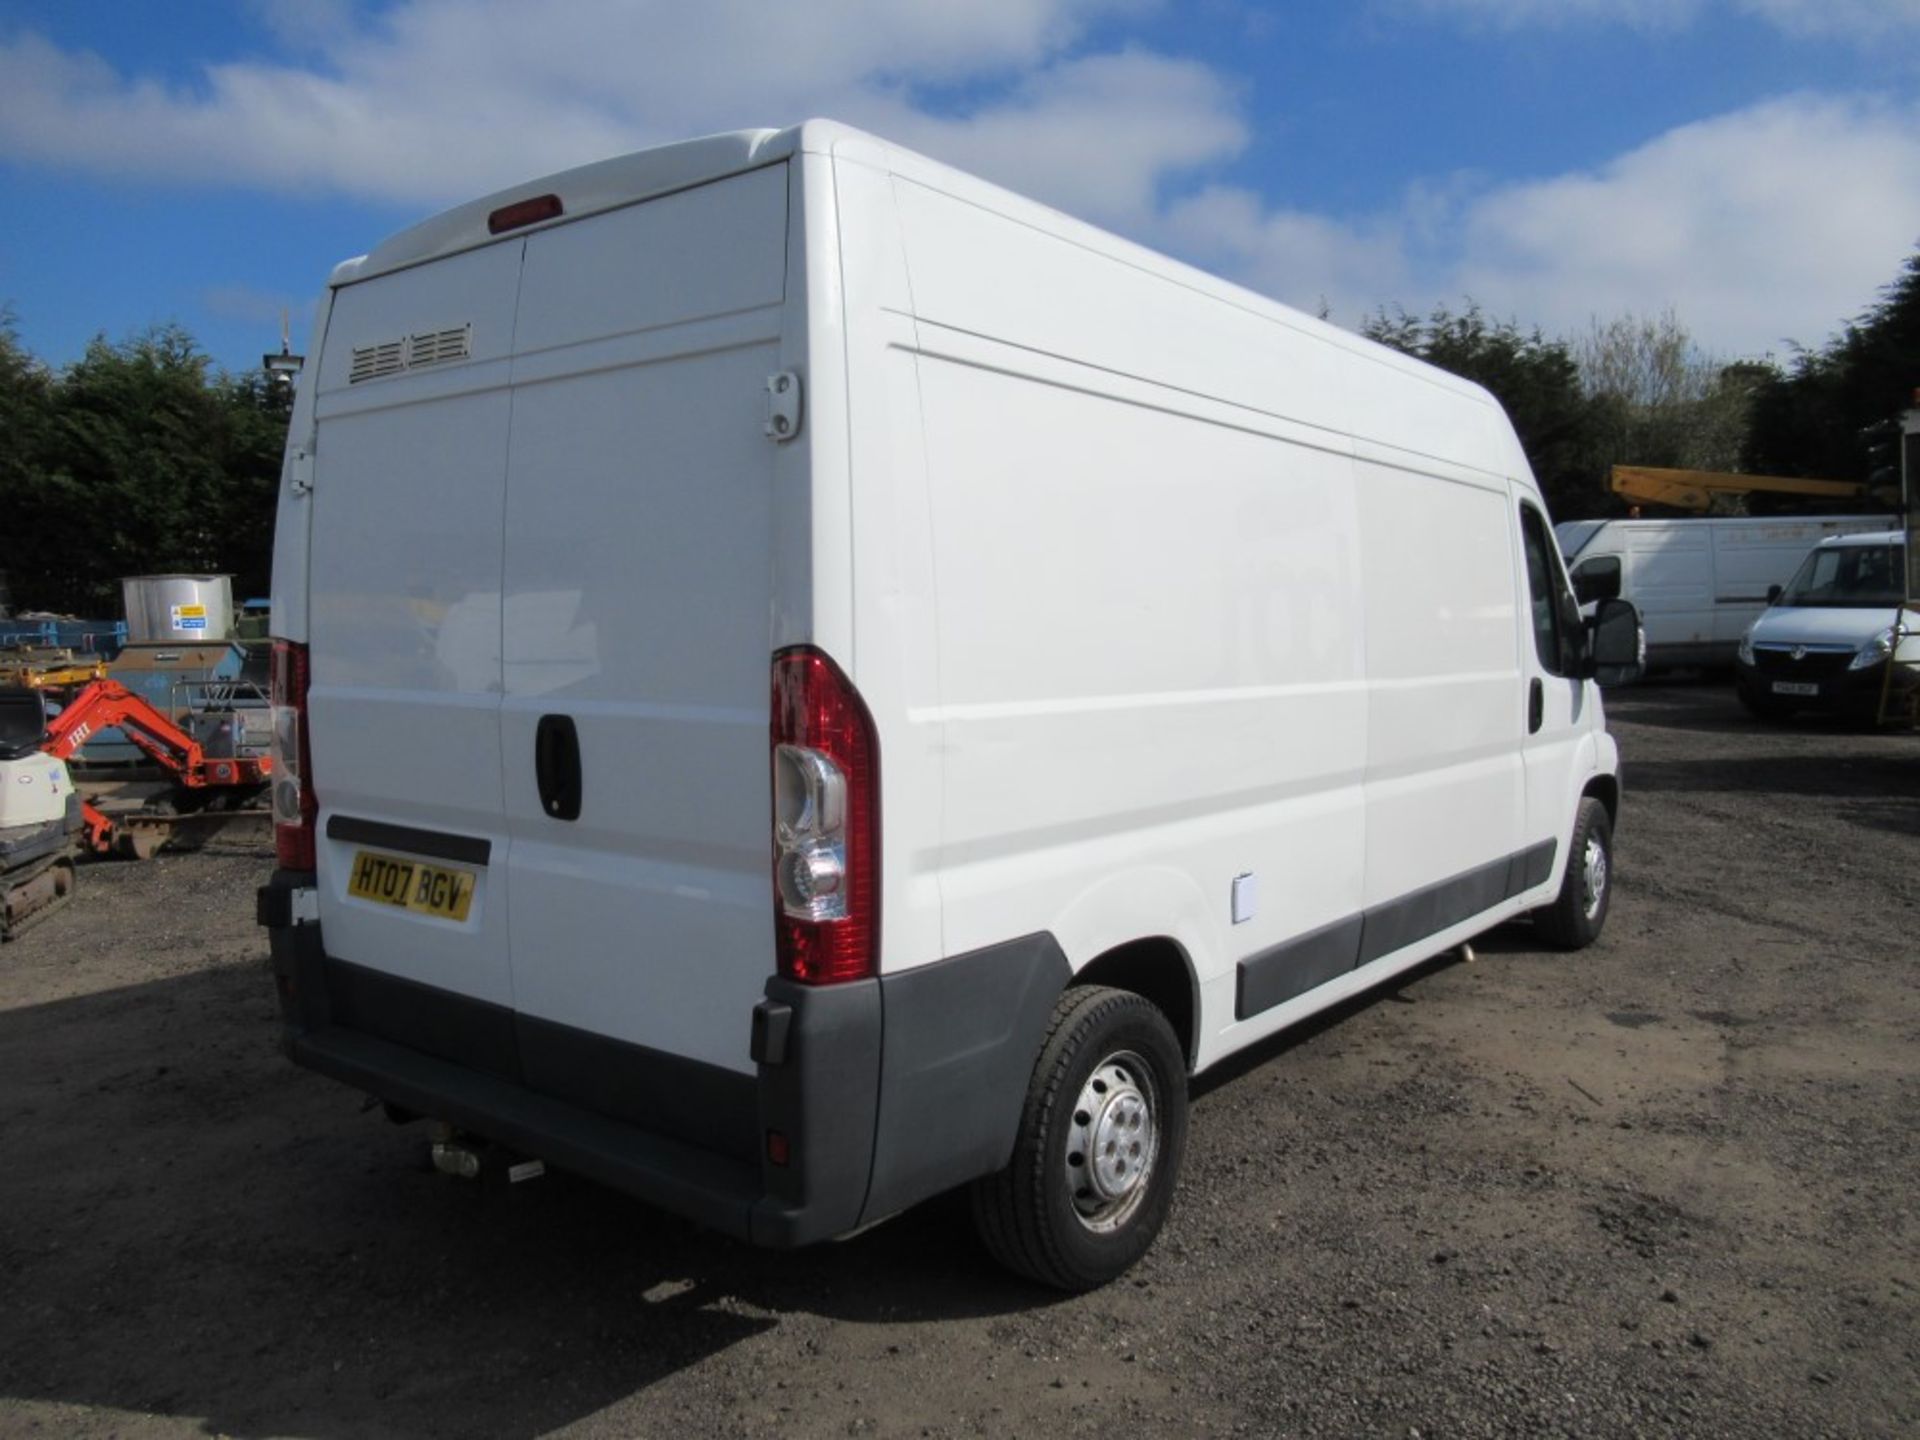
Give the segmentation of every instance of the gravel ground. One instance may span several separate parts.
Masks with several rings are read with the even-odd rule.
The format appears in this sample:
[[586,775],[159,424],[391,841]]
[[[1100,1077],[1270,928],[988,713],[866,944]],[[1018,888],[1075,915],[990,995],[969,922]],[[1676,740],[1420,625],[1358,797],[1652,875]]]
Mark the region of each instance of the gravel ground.
[[1629,766],[1615,905],[1601,944],[1573,959],[1539,951],[1524,924],[1484,936],[1476,963],[1442,962],[1197,1081],[1188,1165],[1172,1222],[1138,1272],[1099,1293],[1064,1300],[997,1274],[948,1199],[844,1243],[791,1254],[751,1252],[565,1175],[517,1186],[444,1180],[427,1167],[421,1131],[390,1127],[351,1093],[283,1062],[251,894],[272,863],[253,835],[217,839],[199,853],[87,869],[79,901],[0,953],[0,1433],[12,1435],[1015,1435],[1048,1434],[1893,1436],[1920,1431],[1920,1264],[1916,1264],[1916,938],[1920,936],[1920,740],[1816,724],[1761,730],[1718,684],[1641,686],[1609,702]]

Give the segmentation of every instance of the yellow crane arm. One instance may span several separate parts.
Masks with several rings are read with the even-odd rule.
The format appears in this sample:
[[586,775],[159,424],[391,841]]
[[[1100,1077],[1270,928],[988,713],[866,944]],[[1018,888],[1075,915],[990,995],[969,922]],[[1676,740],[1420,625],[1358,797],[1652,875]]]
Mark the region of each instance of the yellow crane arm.
[[1860,500],[1870,498],[1873,492],[1864,484],[1829,480],[1617,465],[1611,469],[1611,487],[1614,492],[1635,500],[1702,512],[1709,510],[1712,495],[1756,492],[1797,495],[1837,500]]

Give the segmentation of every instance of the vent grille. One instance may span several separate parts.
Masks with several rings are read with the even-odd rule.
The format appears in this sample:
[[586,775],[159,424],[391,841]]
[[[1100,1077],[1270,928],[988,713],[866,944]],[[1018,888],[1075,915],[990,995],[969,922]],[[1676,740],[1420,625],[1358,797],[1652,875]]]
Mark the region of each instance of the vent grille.
[[349,381],[356,383],[397,373],[405,367],[405,356],[402,342],[394,341],[354,349]]
[[460,361],[471,357],[471,324],[457,328],[423,333],[353,349],[349,379],[350,385],[385,377],[411,369]]
[[409,337],[409,367],[445,363],[466,359],[469,354],[470,326]]

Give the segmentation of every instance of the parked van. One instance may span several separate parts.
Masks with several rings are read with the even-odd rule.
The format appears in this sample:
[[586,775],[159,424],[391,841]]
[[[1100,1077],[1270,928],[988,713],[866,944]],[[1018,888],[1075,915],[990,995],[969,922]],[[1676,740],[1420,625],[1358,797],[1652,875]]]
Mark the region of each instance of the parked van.
[[1741,637],[1766,606],[1768,588],[1785,584],[1813,544],[1830,535],[1887,531],[1900,523],[1892,516],[1833,516],[1825,517],[1716,517],[1566,521],[1555,529],[1581,603],[1619,596],[1632,602],[1643,616],[1649,667],[1732,666]]
[[1782,719],[1805,709],[1868,719],[1878,714],[1888,687],[1887,666],[1896,663],[1895,684],[1910,684],[1920,672],[1920,616],[1906,608],[1907,557],[1904,531],[1885,534],[1860,534],[1828,539],[1813,548],[1784,587],[1775,586],[1768,607],[1738,645],[1737,688],[1747,710],[1764,719]]
[[838,1236],[966,1183],[988,1248],[1024,1273],[1070,1289],[1103,1283],[1143,1253],[1169,1209],[1184,1144],[1189,1076],[1506,919],[1531,913],[1544,942],[1585,946],[1607,918],[1620,779],[1592,674],[1636,661],[1637,621],[1624,603],[1582,624],[1521,446],[1483,390],[853,129],[813,122],[674,144],[529,183],[434,217],[335,269],[295,407],[280,495],[273,592],[278,872],[261,896],[292,1058],[388,1103],[594,1178],[753,1243],[784,1247]]

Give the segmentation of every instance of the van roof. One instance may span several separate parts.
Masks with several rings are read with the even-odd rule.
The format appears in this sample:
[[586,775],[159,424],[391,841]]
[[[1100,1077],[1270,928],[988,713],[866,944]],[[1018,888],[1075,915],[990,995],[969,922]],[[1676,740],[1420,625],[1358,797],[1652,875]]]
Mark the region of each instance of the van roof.
[[1874,545],[1895,545],[1905,542],[1905,532],[1898,528],[1886,530],[1831,536],[1823,539],[1818,543],[1822,547],[1860,547]]
[[1774,515],[1681,515],[1629,517],[1610,517],[1588,521],[1561,521],[1562,526],[1591,525],[1598,527],[1640,530],[1664,527],[1731,529],[1833,524],[1837,523],[1877,525],[1882,529],[1899,527],[1899,516],[1888,513],[1830,514],[1786,514]]
[[[990,192],[1013,216],[1129,264],[1161,274],[1189,288],[1318,339],[1368,361],[1498,411],[1498,402],[1480,385],[1045,205],[837,121],[813,118],[788,128],[739,130],[656,147],[551,174],[448,209],[385,239],[366,255],[336,265],[329,284],[337,288],[495,242],[487,220],[499,208],[551,194],[561,197],[563,215],[513,230],[520,235],[780,162],[800,152],[836,155],[947,184],[976,200]],[[1491,470],[1526,466],[1516,438],[1503,426],[1513,455]]]
[[562,222],[707,182],[785,159],[795,151],[803,126],[782,131],[765,129],[734,131],[660,146],[576,167],[522,183],[444,211],[388,237],[367,254],[336,265],[329,283],[337,287],[483,245],[498,239],[488,228],[488,217],[503,206],[549,194],[559,194],[565,207]]

